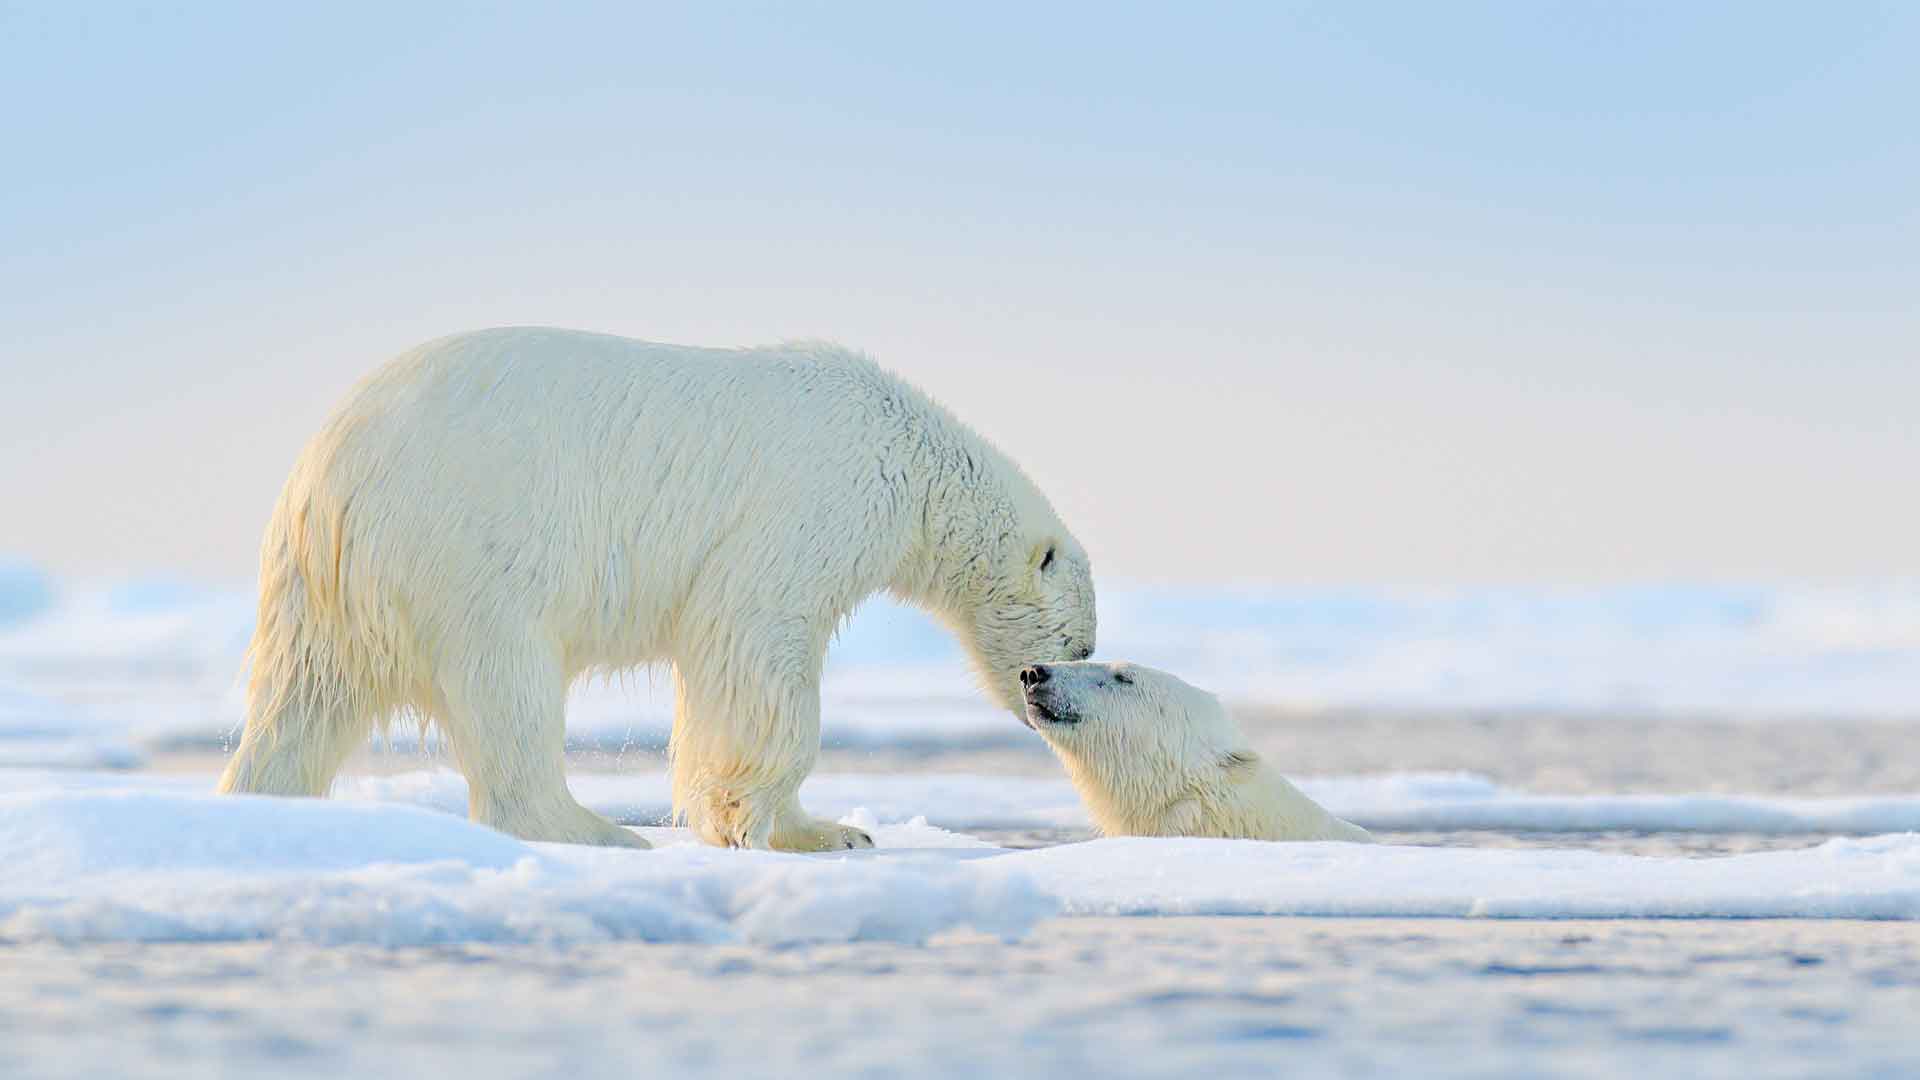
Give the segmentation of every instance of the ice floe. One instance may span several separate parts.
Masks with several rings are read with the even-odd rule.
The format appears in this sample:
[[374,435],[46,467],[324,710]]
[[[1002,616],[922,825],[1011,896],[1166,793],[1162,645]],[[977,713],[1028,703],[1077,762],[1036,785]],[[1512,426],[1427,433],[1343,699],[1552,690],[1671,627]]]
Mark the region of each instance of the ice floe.
[[[1568,833],[1631,832],[1739,833],[1765,835],[1871,835],[1920,831],[1920,795],[1808,798],[1727,794],[1536,794],[1503,787],[1475,774],[1404,773],[1362,777],[1298,777],[1298,786],[1333,812],[1376,831]],[[921,818],[938,827],[953,830],[1087,829],[1091,822],[1065,778],[937,773],[815,774],[802,787],[802,800],[813,811],[837,818],[859,809],[882,823]],[[664,825],[671,812],[668,779],[661,773],[578,772],[568,778],[574,794],[586,806],[627,825]],[[338,800],[408,804],[464,815],[468,790],[460,774],[440,766],[385,775],[344,776],[334,784],[333,795]],[[96,790],[136,785],[180,791],[210,791],[213,776],[0,768],[0,792]]]
[[132,777],[115,787],[107,774],[8,771],[0,808],[0,940],[177,941],[273,939],[393,945],[480,941],[579,943],[606,940],[791,944],[877,940],[910,943],[961,928],[1014,938],[1048,915],[1297,915],[1555,918],[1920,918],[1920,835],[1838,839],[1802,849],[1706,858],[1656,858],[1589,851],[1118,838],[1023,851],[1004,850],[958,831],[856,808],[843,819],[873,831],[878,849],[829,857],[721,850],[696,845],[680,829],[646,828],[652,852],[523,843],[430,807],[452,789],[445,779],[319,801],[205,795],[205,778]]

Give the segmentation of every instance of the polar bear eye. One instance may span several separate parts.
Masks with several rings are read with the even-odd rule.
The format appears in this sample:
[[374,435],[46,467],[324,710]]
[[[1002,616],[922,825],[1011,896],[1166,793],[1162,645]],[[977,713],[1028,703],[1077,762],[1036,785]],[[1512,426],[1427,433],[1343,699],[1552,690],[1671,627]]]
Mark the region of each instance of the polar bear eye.
[[1055,548],[1049,545],[1039,565],[1039,570],[1043,572],[1049,569],[1054,560],[1055,554]]
[[1115,682],[1125,685],[1133,685],[1134,679],[1124,671],[1117,670],[1112,674]]

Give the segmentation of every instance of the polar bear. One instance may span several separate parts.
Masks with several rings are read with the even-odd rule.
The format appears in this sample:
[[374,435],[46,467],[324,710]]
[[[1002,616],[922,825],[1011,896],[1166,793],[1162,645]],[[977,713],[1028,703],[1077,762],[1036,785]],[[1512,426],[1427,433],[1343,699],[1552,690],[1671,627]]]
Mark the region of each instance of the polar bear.
[[1069,662],[1032,665],[1021,672],[1026,707],[1025,721],[1043,737],[1062,762],[1099,830],[1107,835],[1220,837],[1280,841],[1332,840],[1371,843],[1370,833],[1328,813],[1267,765],[1248,747],[1235,721],[1215,697],[1166,672],[1130,663]]
[[584,674],[671,661],[677,708],[670,743],[674,809],[708,844],[817,851],[871,845],[865,833],[803,814],[796,793],[819,753],[821,663],[837,627],[868,596],[883,589],[940,617],[967,649],[988,697],[1020,714],[1019,669],[1033,657],[1083,659],[1095,646],[1094,593],[1087,554],[1020,468],[929,398],[863,356],[826,343],[728,350],[667,345],[562,329],[504,327],[439,339],[398,357],[360,383],[301,453],[264,533],[244,732],[219,784],[221,792],[323,796],[346,755],[395,714],[437,723],[468,782],[471,818],[525,839],[645,846],[636,836],[576,804],[563,779],[564,702],[569,684]]

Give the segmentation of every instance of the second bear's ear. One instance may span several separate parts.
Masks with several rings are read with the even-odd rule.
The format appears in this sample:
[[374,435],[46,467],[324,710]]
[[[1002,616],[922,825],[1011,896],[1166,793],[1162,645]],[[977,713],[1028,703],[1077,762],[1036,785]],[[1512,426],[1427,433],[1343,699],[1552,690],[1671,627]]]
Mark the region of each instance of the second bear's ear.
[[1251,749],[1237,749],[1222,754],[1219,760],[1222,767],[1231,775],[1251,775],[1260,763],[1260,757]]

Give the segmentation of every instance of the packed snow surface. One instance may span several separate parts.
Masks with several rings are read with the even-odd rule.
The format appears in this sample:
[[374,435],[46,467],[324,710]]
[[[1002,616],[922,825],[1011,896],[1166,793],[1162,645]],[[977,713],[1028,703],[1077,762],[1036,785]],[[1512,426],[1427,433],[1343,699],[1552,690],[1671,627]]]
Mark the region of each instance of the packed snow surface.
[[1119,838],[1027,851],[1003,850],[935,825],[859,809],[844,818],[874,831],[878,849],[826,858],[695,846],[679,829],[645,828],[656,850],[632,851],[524,843],[436,809],[454,783],[440,775],[402,778],[330,800],[223,798],[204,794],[205,778],[138,777],[115,785],[104,774],[9,773],[0,806],[0,940],[147,941],[298,940],[319,943],[571,942],[621,940],[782,944],[863,941],[921,942],[952,929],[1016,938],[1048,915],[1292,915],[1601,918],[1683,917],[1920,919],[1920,837],[1911,834],[1834,840],[1810,848],[1711,858],[1659,858],[1578,851]]
[[[1862,836],[1920,831],[1920,795],[1820,798],[1695,794],[1541,795],[1507,789],[1475,774],[1412,774],[1294,779],[1301,789],[1337,815],[1374,830],[1406,832],[1468,832],[1587,833],[1610,832]],[[816,774],[803,785],[801,798],[809,808],[835,818],[859,811],[888,822],[923,818],[940,828],[957,830],[1086,829],[1092,824],[1065,778],[986,776],[944,773]],[[569,778],[570,788],[585,806],[627,825],[658,826],[669,818],[671,801],[667,778],[661,774],[576,773]],[[333,787],[335,800],[408,804],[463,816],[467,805],[467,784],[457,772],[436,768],[379,776],[344,776]],[[0,768],[0,793],[107,790],[133,785],[182,792],[210,791],[212,776]]]
[[[1373,777],[1295,778],[1303,791],[1337,815],[1372,829],[1393,831],[1634,832],[1683,832],[1791,835],[1827,833],[1855,835],[1920,831],[1920,796],[1792,798],[1705,794],[1598,795],[1576,796],[1538,795],[1509,790],[1472,774],[1396,774]],[[836,817],[861,806],[887,820],[923,815],[937,824],[956,829],[1086,828],[1091,822],[1066,779],[935,774],[833,774],[811,777],[801,791],[804,802]],[[584,803],[608,816],[631,823],[663,822],[671,809],[666,777],[587,774],[573,777],[570,785]],[[465,782],[454,772],[440,770],[344,779],[335,787],[338,796],[412,802],[458,813],[466,806]]]
[[1815,848],[1700,859],[1624,856],[1587,851],[1483,850],[1382,845],[1308,844],[1118,838],[1024,852],[1007,858],[1073,915],[1262,915],[1555,918],[1920,918],[1920,837],[1904,835],[1855,840],[1832,840]]
[[915,942],[956,926],[1016,937],[1057,907],[1020,874],[971,871],[956,859],[909,855],[923,838],[932,852],[966,853],[941,831],[913,824],[879,830],[894,859],[830,859],[706,848],[685,841],[647,853],[525,843],[455,817],[414,807],[339,801],[239,798],[123,790],[0,795],[0,856],[9,868],[0,888],[0,940],[211,941],[269,939],[402,945],[456,942],[729,941],[781,944],[871,940]]

